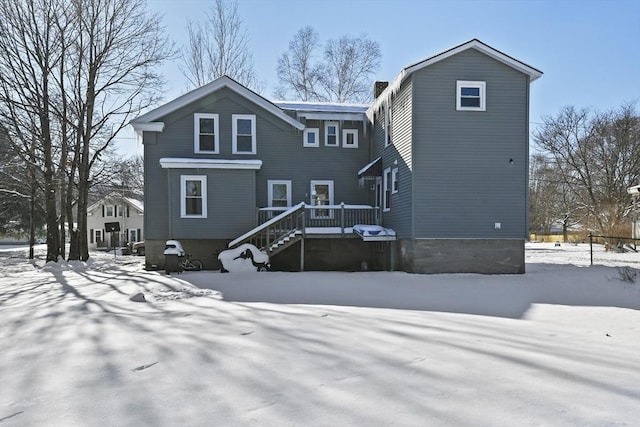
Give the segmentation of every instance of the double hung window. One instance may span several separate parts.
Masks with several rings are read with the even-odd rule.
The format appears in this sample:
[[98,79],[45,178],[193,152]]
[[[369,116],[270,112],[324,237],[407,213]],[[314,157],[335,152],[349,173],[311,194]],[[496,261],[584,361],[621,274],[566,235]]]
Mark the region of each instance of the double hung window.
[[248,115],[234,114],[232,117],[232,154],[256,154],[256,115]]
[[337,122],[325,122],[325,146],[339,146],[339,128]]
[[383,191],[384,189],[383,198],[383,211],[391,211],[391,205],[392,183],[392,175],[391,168],[384,169],[383,180]]
[[205,175],[183,175],[181,178],[181,218],[207,218],[207,180]]
[[196,113],[194,116],[194,153],[204,153],[217,154],[219,151],[219,133],[218,114],[202,113]]
[[268,207],[291,207],[291,180],[268,180]]

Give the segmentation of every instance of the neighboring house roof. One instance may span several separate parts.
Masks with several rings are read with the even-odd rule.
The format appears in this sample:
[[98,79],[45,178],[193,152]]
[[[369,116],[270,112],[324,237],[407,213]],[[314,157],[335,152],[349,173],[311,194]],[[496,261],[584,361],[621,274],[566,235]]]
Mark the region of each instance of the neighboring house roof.
[[136,209],[142,213],[144,213],[144,203],[139,200],[127,197],[122,198],[122,194],[116,192],[112,192],[91,205],[87,208],[87,212],[90,212],[96,209],[107,201],[114,200],[120,202],[124,199],[125,202]]
[[205,85],[191,91],[155,109],[132,120],[130,123],[137,132],[146,131],[153,131],[162,132],[165,123],[156,121],[167,115],[198,100],[218,91],[223,88],[227,88],[266,110],[292,126],[300,130],[305,129],[304,125],[287,114],[276,105],[227,76],[223,76]]
[[543,73],[539,70],[500,51],[484,43],[477,39],[473,39],[469,41],[449,49],[436,55],[432,56],[402,69],[394,81],[389,84],[389,85],[372,104],[367,112],[369,114],[379,108],[382,103],[386,102],[389,96],[395,93],[399,90],[402,83],[414,72],[439,62],[452,56],[469,49],[475,49],[529,76],[531,82],[541,77]]

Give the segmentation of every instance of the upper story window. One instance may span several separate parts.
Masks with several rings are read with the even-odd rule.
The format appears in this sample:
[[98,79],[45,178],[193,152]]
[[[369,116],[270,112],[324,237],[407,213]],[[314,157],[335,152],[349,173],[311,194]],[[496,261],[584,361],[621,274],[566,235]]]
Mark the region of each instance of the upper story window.
[[219,151],[219,133],[218,114],[204,113],[196,113],[194,116],[194,153],[210,153],[217,154]]
[[105,205],[104,208],[104,216],[109,217],[114,217],[114,206],[112,205]]
[[181,175],[181,218],[207,218],[207,183],[206,176],[202,175]]
[[358,146],[358,130],[356,129],[343,129],[343,147],[346,148],[357,148]]
[[339,130],[337,122],[325,122],[325,146],[339,146],[339,133],[338,135]]
[[256,154],[256,115],[246,115],[234,114],[232,117],[232,154]]
[[486,96],[485,92],[486,84],[484,81],[457,81],[456,104],[456,110],[485,111],[486,107]]
[[303,147],[319,147],[319,128],[308,128],[303,130]]

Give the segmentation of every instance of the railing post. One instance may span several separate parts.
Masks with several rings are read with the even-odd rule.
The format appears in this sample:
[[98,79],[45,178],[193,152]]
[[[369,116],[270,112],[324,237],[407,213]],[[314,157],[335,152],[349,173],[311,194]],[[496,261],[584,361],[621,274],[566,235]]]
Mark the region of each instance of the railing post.
[[341,202],[340,207],[341,205],[341,233],[344,238],[345,220],[345,206],[344,202]]
[[590,265],[593,266],[593,236],[591,232],[589,233],[590,251]]
[[266,244],[265,246],[267,250],[267,253],[269,253],[270,243],[270,227],[267,227],[265,231],[266,235]]

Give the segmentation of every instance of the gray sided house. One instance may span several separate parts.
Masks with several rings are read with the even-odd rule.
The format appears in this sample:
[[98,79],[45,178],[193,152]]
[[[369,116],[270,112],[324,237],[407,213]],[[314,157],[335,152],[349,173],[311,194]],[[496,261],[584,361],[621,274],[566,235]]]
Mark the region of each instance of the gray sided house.
[[387,268],[420,273],[463,272],[496,273],[523,273],[527,218],[529,85],[543,73],[475,39],[403,69],[393,83],[376,82],[375,99],[371,105],[271,102],[225,76],[186,94],[132,121],[133,128],[143,137],[145,168],[145,200],[146,264],[161,267],[165,240],[176,239],[208,268],[218,268],[217,253],[250,242],[269,253],[274,267],[282,270]]

